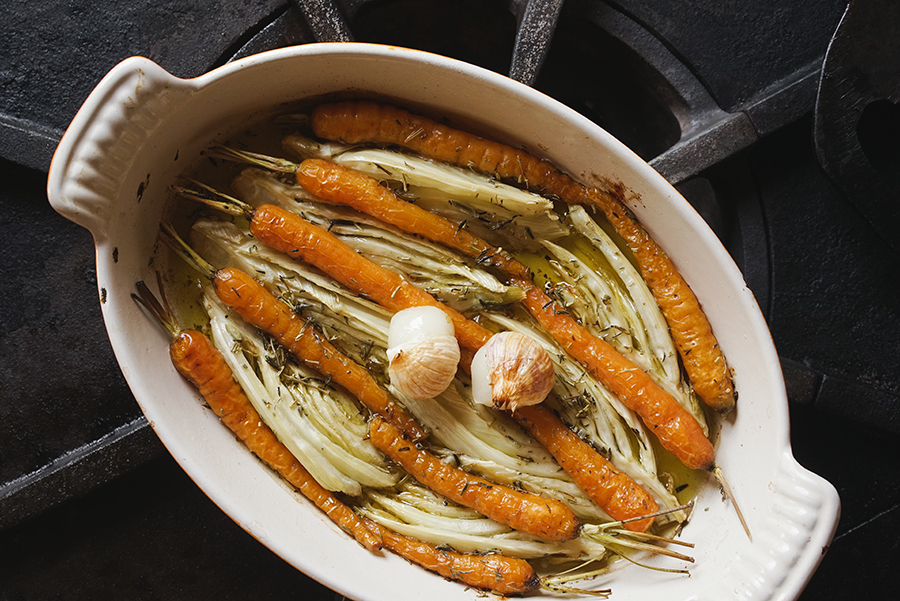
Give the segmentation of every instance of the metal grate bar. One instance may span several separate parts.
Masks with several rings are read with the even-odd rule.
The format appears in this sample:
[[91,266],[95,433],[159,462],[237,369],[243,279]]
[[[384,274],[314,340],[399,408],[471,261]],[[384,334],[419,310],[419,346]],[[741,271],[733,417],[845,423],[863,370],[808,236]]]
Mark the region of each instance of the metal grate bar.
[[348,24],[335,4],[330,0],[294,0],[295,4],[303,14],[317,41],[322,42],[349,42],[354,40]]
[[523,12],[521,10],[509,77],[527,85],[533,85],[546,56],[552,39],[562,6],[564,0],[527,0]]

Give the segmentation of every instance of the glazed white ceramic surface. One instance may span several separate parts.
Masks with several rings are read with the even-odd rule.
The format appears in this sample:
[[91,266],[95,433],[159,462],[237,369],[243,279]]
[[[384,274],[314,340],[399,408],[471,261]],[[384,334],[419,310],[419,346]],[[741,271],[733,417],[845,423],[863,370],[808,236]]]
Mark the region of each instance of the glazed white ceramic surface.
[[[345,596],[361,601],[474,600],[483,595],[424,571],[391,554],[369,554],[263,466],[223,427],[169,363],[165,333],[129,298],[137,280],[153,280],[151,257],[167,188],[212,140],[222,140],[257,115],[292,101],[337,92],[392,97],[403,104],[454,120],[549,158],[575,177],[592,184],[600,177],[621,182],[636,194],[631,208],[677,264],[701,300],[734,371],[740,396],[737,412],[723,424],[717,454],[753,532],[752,542],[745,536],[734,513],[712,481],[704,487],[683,538],[696,544],[693,563],[689,576],[654,572],[623,564],[595,586],[612,586],[615,600],[789,600],[797,597],[819,562],[836,526],[840,503],[832,485],[798,465],[791,454],[787,400],[777,356],[765,322],[737,267],[707,225],[666,181],[623,145],[585,118],[527,86],[470,65],[418,51],[353,43],[305,45],[250,57],[191,80],[176,79],[149,60],[133,57],[116,66],[93,91],[63,137],[52,163],[48,187],[50,202],[59,213],[90,230],[95,238],[99,294],[108,333],[120,366],[141,408],[168,450],[207,495],[241,526],[289,563]],[[672,568],[673,559],[655,562]]]

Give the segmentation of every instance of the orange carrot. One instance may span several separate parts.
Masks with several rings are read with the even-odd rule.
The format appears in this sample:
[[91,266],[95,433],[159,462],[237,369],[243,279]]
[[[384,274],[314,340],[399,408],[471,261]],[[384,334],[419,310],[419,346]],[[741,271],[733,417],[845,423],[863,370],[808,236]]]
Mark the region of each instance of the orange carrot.
[[264,423],[236,381],[221,354],[203,334],[190,330],[177,334],[170,347],[170,354],[176,369],[199,389],[205,400],[226,426],[230,428],[253,452],[308,498],[334,522],[369,550],[376,550],[382,548],[382,542],[350,508],[317,482]]
[[456,580],[480,589],[487,589],[504,595],[521,594],[534,590],[540,586],[540,579],[533,568],[527,561],[498,554],[479,555],[460,553],[398,534],[374,522],[369,522],[372,529],[379,533],[386,547],[408,560],[446,578]]
[[712,470],[715,466],[715,452],[698,421],[655,383],[649,375],[614,349],[609,343],[591,333],[572,318],[562,307],[529,281],[512,281],[526,292],[522,302],[547,332],[596,377],[606,384],[626,406],[638,414],[647,428],[656,435],[662,445],[676,456],[683,464],[692,469]]
[[394,272],[382,268],[358,253],[330,233],[293,213],[272,205],[260,205],[253,214],[250,228],[252,234],[262,242],[287,254],[317,267],[353,291],[367,297],[393,312],[413,306],[431,305],[442,309],[450,318],[455,328],[455,333],[461,344],[468,346],[483,341],[483,330],[458,312],[438,301]]
[[631,248],[647,283],[668,324],[686,372],[696,393],[708,406],[721,413],[728,413],[735,405],[737,396],[730,371],[711,326],[695,294],[668,256],[649,235],[626,207],[612,195],[596,189],[588,189],[587,195],[591,202],[600,209]]
[[471,508],[494,520],[517,530],[548,540],[563,541],[572,539],[578,535],[582,524],[569,508],[561,502],[496,484],[452,466],[405,438],[395,427],[375,416],[370,422],[370,441],[420,482],[434,491],[456,502]]
[[[471,234],[468,230],[440,216],[424,210],[408,211],[409,203],[397,197],[391,190],[372,178],[334,163],[320,159],[306,159],[295,170],[296,183],[319,198],[333,203],[346,205],[395,226],[404,231],[428,231],[430,240],[457,250],[470,257],[477,257],[480,265],[498,267],[507,272],[514,268],[512,256],[504,250],[495,248],[480,238]],[[515,275],[528,275],[526,270]]]
[[279,300],[248,274],[232,267],[216,271],[213,281],[214,290],[221,301],[237,313],[247,322],[267,332],[304,363],[345,388],[376,414],[383,416],[414,440],[420,440],[427,436],[420,426],[401,409],[384,389],[374,379],[368,371],[344,355],[328,342],[317,328],[300,317],[287,305]]
[[[619,472],[591,446],[571,431],[555,413],[542,404],[518,407],[513,417],[551,453],[560,465],[589,497],[594,500],[615,520],[623,521],[642,515],[650,515],[659,509],[658,504],[645,490],[626,474]],[[626,529],[639,532],[645,532],[653,522],[653,518],[625,523]]]
[[599,207],[633,252],[642,274],[668,323],[686,371],[698,395],[711,407],[725,414],[733,408],[736,398],[730,371],[709,323],[696,297],[671,260],[652,239],[623,203],[624,195],[620,189],[615,194],[582,185],[547,161],[510,146],[478,137],[392,106],[365,101],[353,101],[318,106],[312,113],[312,126],[316,136],[352,144],[371,143],[399,145],[425,156],[492,175],[501,179],[514,180],[534,190],[557,197],[570,204],[584,204]]
[[436,159],[491,175],[501,179],[513,180],[528,187],[563,198],[572,197],[582,186],[561,172],[550,161],[542,160],[510,146],[475,136],[393,106],[367,101],[350,101],[321,105],[312,110],[311,125],[316,136],[351,144],[373,143],[398,145],[429,158]]
[[178,330],[170,316],[143,284],[137,286],[141,296],[133,296],[161,321],[173,336],[169,349],[172,362],[176,369],[197,388],[209,406],[221,420],[248,448],[317,506],[336,524],[369,550],[379,550],[383,545],[381,538],[375,534],[359,516],[333,494],[318,483],[265,424],[234,377],[223,356],[206,336],[195,330]]

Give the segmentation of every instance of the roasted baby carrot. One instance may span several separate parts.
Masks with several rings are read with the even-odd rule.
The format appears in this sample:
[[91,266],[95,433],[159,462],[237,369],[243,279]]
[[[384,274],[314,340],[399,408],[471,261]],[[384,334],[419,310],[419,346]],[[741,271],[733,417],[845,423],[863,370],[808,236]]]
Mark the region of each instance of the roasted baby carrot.
[[349,101],[321,105],[312,110],[311,123],[314,134],[321,138],[352,144],[368,143],[398,145],[424,156],[489,174],[500,179],[513,180],[532,189],[564,198],[573,197],[582,186],[560,171],[549,161],[539,159],[513,147],[476,136],[393,106],[367,101]]
[[[628,520],[640,515],[649,515],[659,510],[658,505],[651,495],[626,474],[618,471],[593,448],[569,429],[554,412],[542,404],[519,407],[512,416],[551,453],[560,465],[573,479],[580,488],[615,520]],[[645,520],[630,521],[625,524],[626,529],[639,532],[646,531],[653,522],[653,517]]]
[[[397,197],[391,190],[372,178],[332,162],[320,159],[305,159],[295,170],[296,183],[317,197],[332,203],[345,205],[372,216],[405,231],[428,231],[430,240],[456,250],[470,257],[477,257],[480,265],[497,267],[509,273],[516,266],[508,252],[493,247],[464,228],[426,210],[408,211],[409,203]],[[527,270],[516,275],[527,275]]]
[[564,503],[494,483],[446,463],[428,451],[419,448],[396,428],[376,416],[370,422],[369,440],[378,448],[420,482],[434,491],[460,504],[467,506],[496,521],[517,530],[548,540],[563,541],[576,538],[583,524]]
[[736,396],[730,371],[707,318],[694,294],[671,260],[652,239],[623,203],[622,196],[582,185],[547,161],[510,146],[475,136],[392,106],[366,101],[351,101],[318,106],[312,113],[311,125],[315,134],[322,138],[355,144],[368,143],[399,145],[427,157],[444,161],[519,183],[537,191],[557,197],[570,204],[584,204],[598,207],[631,248],[642,274],[668,323],[686,371],[698,396],[711,407],[725,414],[734,407]]
[[668,324],[682,363],[695,392],[708,406],[721,413],[728,413],[735,405],[737,396],[730,371],[711,326],[695,294],[668,256],[649,235],[627,208],[612,195],[596,189],[588,189],[586,193],[592,204],[600,209],[631,249],[640,268],[642,276],[647,283]]
[[538,588],[541,582],[533,567],[527,561],[498,554],[477,555],[461,553],[398,534],[374,522],[369,522],[372,529],[379,533],[386,547],[409,561],[449,579],[456,580],[480,589],[487,589],[503,595],[523,594]]
[[142,295],[135,297],[161,320],[173,336],[169,349],[172,362],[176,369],[197,388],[209,406],[226,426],[254,453],[324,512],[331,520],[369,550],[381,549],[383,543],[361,518],[332,493],[320,485],[281,442],[263,421],[235,379],[223,356],[206,336],[195,330],[178,330],[146,288],[138,284]]
[[396,273],[380,267],[351,248],[332,234],[293,213],[272,205],[262,205],[254,211],[250,226],[251,233],[265,244],[317,267],[348,288],[394,312],[413,306],[431,305],[440,308],[450,317],[455,329],[455,333],[461,344],[468,346],[479,343],[483,336],[482,329],[459,313],[413,285]]
[[241,316],[244,320],[269,334],[296,357],[307,365],[345,388],[373,412],[384,417],[414,440],[420,440],[427,436],[426,432],[396,404],[387,392],[378,384],[367,370],[344,355],[325,339],[317,327],[301,318],[286,304],[278,299],[248,274],[233,268],[227,268],[214,272],[213,285],[215,293],[223,303]]
[[543,328],[577,360],[608,387],[630,409],[636,412],[649,431],[656,435],[663,447],[673,453],[683,464],[692,469],[712,470],[715,466],[715,452],[697,420],[654,382],[646,372],[619,353],[607,342],[591,333],[577,322],[554,300],[528,281],[512,279],[512,283],[525,289],[525,297],[522,302]]

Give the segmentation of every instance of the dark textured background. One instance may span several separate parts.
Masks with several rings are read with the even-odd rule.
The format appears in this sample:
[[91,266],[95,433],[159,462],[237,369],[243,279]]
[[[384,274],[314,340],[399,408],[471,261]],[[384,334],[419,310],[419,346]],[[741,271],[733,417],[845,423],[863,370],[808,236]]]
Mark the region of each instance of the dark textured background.
[[[238,56],[285,44],[310,42],[329,35],[429,49],[506,73],[515,62],[517,22],[524,18],[525,2],[364,1],[250,2],[204,0],[193,2],[4,2],[0,12],[0,206],[0,302],[0,601],[58,599],[332,599],[335,595],[294,570],[236,526],[210,502],[167,455],[143,419],[115,363],[100,317],[90,234],[53,213],[45,198],[46,169],[56,141],[90,90],[114,64],[132,54],[148,56],[178,76],[195,76]],[[835,1],[661,2],[568,0],[535,85],[594,119],[649,160],[680,146],[688,160],[688,174],[673,179],[727,245],[761,304],[783,363],[790,395],[794,452],[801,464],[832,482],[840,492],[844,509],[835,541],[802,599],[892,597],[888,575],[900,559],[897,538],[900,471],[892,459],[900,430],[898,351],[900,347],[900,261],[823,172],[816,159],[812,135],[818,69],[845,4]],[[704,154],[683,142],[699,130]],[[337,26],[321,16],[335,9],[344,17]]]

